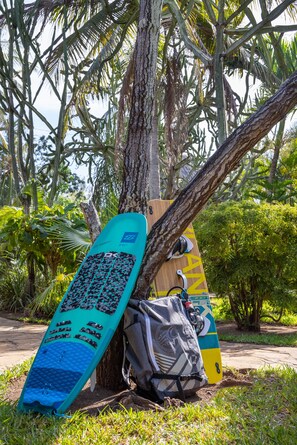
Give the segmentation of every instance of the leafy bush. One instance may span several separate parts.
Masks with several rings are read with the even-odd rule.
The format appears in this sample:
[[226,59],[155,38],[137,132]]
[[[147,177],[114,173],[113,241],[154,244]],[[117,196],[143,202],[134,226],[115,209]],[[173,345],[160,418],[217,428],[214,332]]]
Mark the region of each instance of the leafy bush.
[[27,288],[27,276],[26,269],[18,263],[14,263],[12,264],[7,264],[3,265],[2,272],[0,278],[0,291],[1,295],[0,302],[0,310],[3,310],[15,312],[23,310],[29,302],[30,298],[26,290]]
[[249,202],[231,202],[211,206],[200,214],[194,224],[204,262],[207,277],[211,290],[219,296],[228,296],[232,312],[239,329],[260,330],[260,320],[264,301],[270,301],[273,306],[280,309],[285,308],[297,310],[297,208],[285,205],[260,204]]
[[30,315],[39,317],[44,316],[47,318],[51,318],[54,314],[69,285],[74,277],[75,273],[67,274],[67,275],[62,272],[56,275],[47,286],[43,279],[39,284],[39,291],[33,302],[29,305],[28,309],[30,309]]
[[[29,215],[24,214],[23,210],[13,207],[4,207],[0,209],[0,308],[7,310],[22,310],[26,306],[45,315],[51,315],[67,287],[67,279],[62,283],[56,278],[61,275],[60,269],[66,276],[76,270],[90,245],[89,236],[82,213],[74,204],[69,204],[64,207],[59,205],[49,208],[45,205],[37,212],[33,212]],[[8,270],[8,274],[3,272],[4,268]]]

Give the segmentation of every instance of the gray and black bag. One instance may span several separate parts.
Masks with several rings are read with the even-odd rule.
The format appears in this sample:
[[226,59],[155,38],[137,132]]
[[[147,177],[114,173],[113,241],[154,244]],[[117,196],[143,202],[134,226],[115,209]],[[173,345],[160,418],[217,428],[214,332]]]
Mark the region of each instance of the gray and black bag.
[[196,334],[188,318],[179,296],[163,297],[153,301],[131,299],[124,315],[124,331],[125,353],[123,369],[123,376],[126,382],[130,386],[131,380],[135,382],[139,393],[154,400],[162,401],[166,397],[176,397],[183,400],[187,396],[194,394],[198,389],[207,383],[207,379],[204,369]]

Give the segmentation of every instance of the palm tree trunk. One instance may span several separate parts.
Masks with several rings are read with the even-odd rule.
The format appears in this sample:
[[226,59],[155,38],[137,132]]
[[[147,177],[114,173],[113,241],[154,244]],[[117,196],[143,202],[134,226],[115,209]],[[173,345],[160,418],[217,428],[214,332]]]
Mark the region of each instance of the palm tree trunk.
[[96,239],[99,235],[101,231],[101,227],[99,217],[95,207],[92,201],[87,202],[89,203],[83,202],[80,205],[80,206],[84,216],[90,235],[92,243],[94,243]]
[[150,157],[150,150],[152,139],[153,115],[155,92],[155,80],[157,56],[157,48],[159,36],[162,0],[142,0],[140,3],[140,11],[138,29],[135,51],[134,78],[134,82],[132,94],[132,102],[128,130],[127,142],[124,154],[124,161],[123,182],[119,206],[119,213],[131,211],[145,213],[146,209],[148,194],[149,169]]
[[[124,168],[123,183],[119,207],[119,213],[133,211],[145,213],[147,204],[149,173],[150,152],[152,140],[153,117],[155,90],[155,79],[157,55],[157,49],[159,34],[162,0],[141,0],[138,30],[135,52],[134,81],[132,96],[132,103],[128,131],[127,143],[124,154]],[[118,389],[122,387],[122,381],[121,372],[123,352],[122,323],[121,322],[97,369],[97,383],[105,388]]]
[[151,146],[150,153],[150,167],[149,186],[150,194],[149,192],[150,199],[160,199],[160,160],[159,156],[158,133],[158,120],[157,105],[157,101],[155,101],[153,121]]

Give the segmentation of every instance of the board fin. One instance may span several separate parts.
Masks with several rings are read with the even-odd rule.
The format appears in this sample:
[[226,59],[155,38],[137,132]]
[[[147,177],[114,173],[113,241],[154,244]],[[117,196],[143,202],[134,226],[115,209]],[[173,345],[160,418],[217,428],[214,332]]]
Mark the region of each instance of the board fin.
[[93,392],[94,392],[96,385],[97,377],[96,368],[95,368],[91,375],[90,380],[90,391]]

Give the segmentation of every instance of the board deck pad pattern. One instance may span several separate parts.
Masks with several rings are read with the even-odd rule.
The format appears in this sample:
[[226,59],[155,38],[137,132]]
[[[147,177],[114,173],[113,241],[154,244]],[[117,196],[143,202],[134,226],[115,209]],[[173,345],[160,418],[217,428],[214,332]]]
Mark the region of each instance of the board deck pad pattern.
[[[201,315],[208,318],[210,322],[210,328],[205,336],[198,336],[198,342],[200,347],[206,373],[209,383],[216,383],[222,380],[222,365],[219,341],[214,318],[212,312],[208,289],[200,253],[192,224],[190,224],[183,234],[193,243],[193,249],[179,258],[169,260],[162,265],[153,283],[153,288],[157,297],[161,297],[166,296],[169,289],[175,286],[182,286],[181,279],[177,276],[176,271],[180,269],[186,277],[188,282],[188,293],[194,307],[199,309]],[[161,217],[170,205],[172,201],[158,200],[151,200],[149,203],[149,210],[147,215],[149,228]]]
[[74,278],[55,313],[38,351],[28,376],[17,408],[22,412],[33,411],[40,412],[44,414],[63,414],[71,404],[85,384],[102,357],[118,325],[131,295],[140,267],[145,247],[147,228],[145,216],[138,214],[130,213],[116,216],[104,229],[93,245]]
[[78,308],[89,310],[95,308],[100,311],[112,315],[115,311],[128,279],[135,262],[135,255],[128,254],[121,252],[108,252],[89,256],[76,277],[70,290],[61,307],[60,312],[66,312]]

